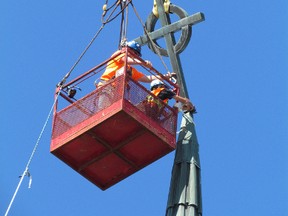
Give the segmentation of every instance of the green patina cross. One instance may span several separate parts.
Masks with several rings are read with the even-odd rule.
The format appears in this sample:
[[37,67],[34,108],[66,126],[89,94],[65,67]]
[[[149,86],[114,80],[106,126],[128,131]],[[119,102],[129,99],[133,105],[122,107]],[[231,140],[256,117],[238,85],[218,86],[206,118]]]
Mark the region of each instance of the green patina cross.
[[[154,30],[156,23],[158,19],[152,12],[147,20],[146,25],[148,35],[141,36],[135,39],[140,45],[148,44],[149,48],[154,52],[161,55],[165,56],[169,56],[171,64],[173,70],[177,75],[177,79],[181,90],[180,94],[185,97],[188,97],[188,93],[180,60],[179,55],[186,47],[190,41],[192,29],[191,26],[205,20],[203,13],[197,13],[190,16],[181,8],[172,4],[170,6],[170,13],[174,13],[180,17],[180,20],[171,24],[170,18],[168,14],[164,12],[163,0],[156,0],[159,16],[161,22],[162,28]],[[161,48],[155,40],[162,38],[164,37],[166,44],[167,49]],[[180,38],[177,43],[173,34],[178,31],[182,31]],[[154,46],[151,45],[151,39],[154,43]]]

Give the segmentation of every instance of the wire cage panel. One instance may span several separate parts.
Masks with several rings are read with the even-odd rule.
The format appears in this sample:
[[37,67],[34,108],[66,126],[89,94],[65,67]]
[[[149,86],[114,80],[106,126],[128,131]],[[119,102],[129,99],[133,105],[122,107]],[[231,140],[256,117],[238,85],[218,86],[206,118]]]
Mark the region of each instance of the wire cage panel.
[[115,78],[115,82],[105,85],[101,88],[95,90],[90,93],[79,100],[68,106],[62,110],[56,113],[54,117],[53,129],[52,134],[52,139],[62,134],[72,128],[104,110],[101,114],[104,116],[105,114],[105,108],[107,108],[114,104],[118,101],[123,98],[123,85],[121,86],[123,82],[123,76],[116,79]]
[[[128,79],[125,90],[124,95],[124,99],[126,100],[145,115],[147,119],[148,118],[155,122],[157,122],[158,125],[172,134],[176,134],[175,133],[177,126],[177,115],[176,111],[167,104],[166,104],[160,99],[153,95],[143,87],[143,86],[131,79]],[[156,102],[160,106],[155,109],[151,107],[147,100],[148,96],[152,96]]]

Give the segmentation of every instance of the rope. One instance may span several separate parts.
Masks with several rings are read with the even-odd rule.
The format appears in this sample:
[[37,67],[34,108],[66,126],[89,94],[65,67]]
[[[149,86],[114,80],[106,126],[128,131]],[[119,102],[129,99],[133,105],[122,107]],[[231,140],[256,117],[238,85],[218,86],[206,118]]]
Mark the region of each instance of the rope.
[[56,96],[52,106],[49,112],[45,122],[43,126],[39,136],[34,147],[23,173],[21,176],[20,180],[16,189],[10,202],[5,214],[5,216],[7,216],[11,207],[18,192],[24,178],[26,176],[30,177],[29,185],[29,189],[30,188],[32,181],[32,177],[29,172],[29,167],[32,160],[34,156],[39,145],[40,141],[48,123],[50,117],[53,111],[53,109],[57,101],[57,99],[60,93],[60,91],[59,90]]
[[75,68],[85,54],[97,37],[104,27],[105,26],[105,22],[99,29],[94,36],[87,46],[81,54],[77,60],[66,75],[64,77],[60,83],[59,82],[58,86],[62,86],[66,81],[67,79]]

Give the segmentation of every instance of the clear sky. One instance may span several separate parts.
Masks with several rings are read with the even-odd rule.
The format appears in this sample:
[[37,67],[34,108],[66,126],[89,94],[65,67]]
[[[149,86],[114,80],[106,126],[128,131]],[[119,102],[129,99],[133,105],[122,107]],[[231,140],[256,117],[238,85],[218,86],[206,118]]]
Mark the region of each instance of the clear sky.
[[[245,215],[278,216],[288,216],[288,125],[288,86],[288,39],[288,4],[286,0],[200,1],[184,1],[176,0],[171,3],[182,7],[191,15],[197,12],[204,12],[206,20],[194,26],[190,43],[180,56],[190,98],[196,106],[198,112],[194,117],[200,150],[202,185],[203,216],[241,216]],[[100,27],[103,1],[98,0],[78,1],[59,0],[55,1],[15,1],[1,0],[0,5],[1,118],[0,147],[1,176],[0,181],[0,216],[4,214],[19,182],[18,176],[22,174],[48,114],[53,102],[55,86],[70,69]],[[105,191],[101,190],[73,170],[49,152],[51,132],[51,117],[43,135],[36,153],[30,165],[30,172],[33,177],[32,188],[28,189],[29,178],[24,179],[10,211],[10,216],[61,216],[65,215],[76,216],[114,215],[123,216],[159,216],[165,214],[174,156],[173,152]],[[71,75],[74,78],[107,58],[116,50],[119,37],[119,18],[111,23],[107,24]],[[141,24],[135,17],[129,19],[127,35],[129,40],[144,34]],[[142,1],[134,0],[134,5],[144,22],[151,12],[153,0]],[[143,58],[152,61],[154,66],[164,73],[165,71],[158,56],[153,53],[145,46],[143,50]],[[172,70],[166,57],[170,71]],[[129,13],[135,13],[130,8]],[[111,4],[115,1],[107,1]]]

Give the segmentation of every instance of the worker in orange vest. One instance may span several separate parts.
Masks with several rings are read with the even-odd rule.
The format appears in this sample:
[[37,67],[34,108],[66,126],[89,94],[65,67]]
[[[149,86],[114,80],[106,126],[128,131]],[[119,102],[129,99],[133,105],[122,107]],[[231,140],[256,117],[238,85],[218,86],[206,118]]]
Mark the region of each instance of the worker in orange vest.
[[[97,88],[102,86],[110,82],[110,81],[124,73],[125,67],[126,53],[120,54],[121,50],[117,50],[111,57],[111,60],[107,64],[106,69],[100,78],[101,81],[95,84]],[[142,82],[146,83],[150,83],[154,80],[159,78],[158,76],[150,75],[145,75],[131,65],[141,65],[150,68],[152,67],[152,63],[147,60],[142,62],[137,59],[131,56],[127,56],[127,72],[133,80]],[[98,105],[98,109],[102,109],[111,105],[111,100],[113,100],[113,96],[114,90],[112,86],[105,86],[99,94]],[[129,47],[132,52],[141,58],[141,48],[140,44],[134,41],[125,42],[125,46]],[[167,73],[163,77],[171,78],[175,73]]]
[[[185,112],[190,112],[194,113],[196,112],[196,108],[188,98],[182,97],[178,95],[174,92],[166,87],[162,80],[156,79],[151,82],[150,89],[152,94],[156,96],[160,99],[165,103],[168,103],[168,100],[172,99],[172,98],[181,103],[181,107],[178,107],[179,109],[184,111]],[[146,113],[150,114],[154,118],[160,115],[163,105],[160,101],[156,99],[152,96],[148,94],[147,101]]]
[[[123,74],[124,70],[126,54],[124,53],[120,54],[121,50],[117,50],[111,57],[112,58],[107,64],[106,70],[105,70],[100,79],[101,79],[100,83],[97,84],[100,85],[100,86],[120,75]],[[129,74],[132,78],[133,80],[148,83],[152,82],[154,80],[159,78],[158,76],[150,75],[147,76],[142,73],[132,66],[133,65],[141,65],[150,68],[152,67],[152,63],[148,60],[144,61],[144,63],[132,57],[128,56],[127,59],[127,70]],[[125,46],[129,47],[131,51],[138,56],[141,57],[141,48],[140,44],[134,41],[130,41],[125,44]],[[168,73],[163,76],[169,78],[171,78],[171,76],[175,73]]]

